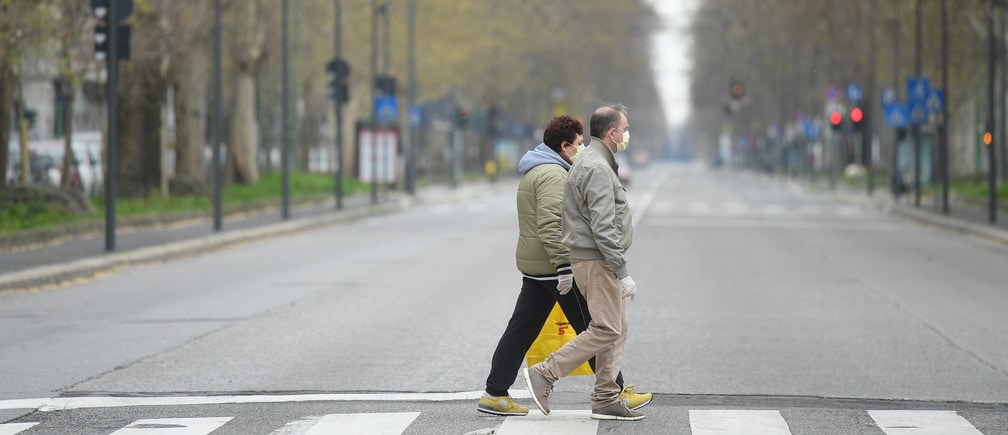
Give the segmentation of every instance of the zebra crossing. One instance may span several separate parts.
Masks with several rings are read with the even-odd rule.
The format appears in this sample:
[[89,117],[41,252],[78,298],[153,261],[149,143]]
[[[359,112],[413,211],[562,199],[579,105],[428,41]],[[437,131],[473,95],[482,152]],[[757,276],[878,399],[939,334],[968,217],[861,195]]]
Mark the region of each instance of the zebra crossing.
[[[406,433],[422,413],[418,412],[366,413],[330,414],[319,416],[308,416],[289,422],[267,435],[377,434],[382,435],[394,435]],[[787,435],[793,434],[787,420],[779,410],[754,409],[689,409],[688,414],[688,427],[678,428],[667,426],[667,433],[691,433],[695,435],[738,434]],[[981,431],[956,411],[940,410],[866,410],[867,414],[880,432],[889,435],[941,434],[946,435],[983,435]],[[500,421],[499,425],[468,434],[521,435],[547,434],[558,435],[594,434],[599,432],[600,424],[634,425],[628,422],[602,422],[590,419],[590,410],[556,410],[547,417],[533,410],[529,415],[487,419],[492,422]],[[138,419],[112,432],[111,435],[201,435],[210,434],[231,422],[234,417],[227,416],[192,418],[156,418]],[[47,433],[31,431],[41,423],[35,422],[0,424],[0,435]],[[444,433],[457,433],[445,427]]]

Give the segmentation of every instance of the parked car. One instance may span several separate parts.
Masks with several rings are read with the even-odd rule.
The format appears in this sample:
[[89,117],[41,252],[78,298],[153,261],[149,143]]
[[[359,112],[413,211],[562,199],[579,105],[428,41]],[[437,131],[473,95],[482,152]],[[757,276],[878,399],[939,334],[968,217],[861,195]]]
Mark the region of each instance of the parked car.
[[[68,172],[69,176],[69,185],[80,189],[87,196],[92,196],[100,193],[103,179],[103,168],[100,157],[100,139],[96,150],[96,145],[76,138],[71,145],[73,153],[72,166]],[[29,142],[29,150],[43,157],[44,182],[51,185],[60,185],[62,180],[62,172],[65,150],[65,141],[61,139],[53,139],[51,140],[39,140]]]

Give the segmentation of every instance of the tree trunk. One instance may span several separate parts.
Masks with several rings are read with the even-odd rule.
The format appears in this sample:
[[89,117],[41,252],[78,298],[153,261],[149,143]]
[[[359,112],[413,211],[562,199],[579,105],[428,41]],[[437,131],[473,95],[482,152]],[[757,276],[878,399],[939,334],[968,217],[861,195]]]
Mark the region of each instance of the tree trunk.
[[240,71],[235,81],[235,104],[231,126],[229,149],[233,159],[237,182],[247,184],[254,184],[259,182],[259,176],[256,155],[258,140],[258,125],[255,112],[255,79],[251,71]]
[[208,72],[206,50],[196,47],[184,58],[179,58],[175,86],[176,142],[176,177],[207,182],[207,175],[204,170],[205,163],[204,146],[207,143],[204,136],[206,129],[207,76]]
[[146,197],[153,191],[158,191],[161,177],[161,109],[164,103],[164,85],[157,63],[143,63],[137,60],[120,64],[121,75],[118,88],[118,136],[116,153],[117,163],[116,171],[118,192],[117,197]]

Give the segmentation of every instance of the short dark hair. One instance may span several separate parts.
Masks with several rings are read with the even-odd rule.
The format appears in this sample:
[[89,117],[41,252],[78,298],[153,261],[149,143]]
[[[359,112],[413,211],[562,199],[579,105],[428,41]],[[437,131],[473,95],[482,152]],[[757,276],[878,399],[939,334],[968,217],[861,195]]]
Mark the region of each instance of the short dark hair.
[[583,127],[580,121],[567,115],[563,115],[552,118],[549,122],[543,134],[543,143],[555,151],[559,153],[561,145],[564,141],[573,144],[577,135],[583,135]]
[[627,117],[627,108],[620,104],[608,104],[600,107],[593,112],[590,121],[590,136],[600,138],[611,128],[615,128],[619,125],[620,117],[620,113]]

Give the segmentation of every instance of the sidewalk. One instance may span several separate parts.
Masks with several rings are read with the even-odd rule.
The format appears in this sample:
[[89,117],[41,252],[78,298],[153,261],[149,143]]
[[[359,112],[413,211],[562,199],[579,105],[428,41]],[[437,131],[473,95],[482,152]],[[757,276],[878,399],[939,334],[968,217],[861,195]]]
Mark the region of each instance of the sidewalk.
[[124,266],[147,263],[211,251],[246,241],[285,235],[324,226],[403,210],[419,204],[456,201],[477,196],[491,185],[486,183],[474,183],[451,189],[445,186],[427,187],[410,196],[401,191],[385,192],[376,204],[371,204],[370,194],[343,197],[343,210],[336,210],[334,197],[320,202],[291,205],[289,220],[282,220],[279,205],[253,212],[237,213],[224,216],[220,233],[213,231],[212,216],[195,216],[160,220],[128,221],[117,222],[115,252],[105,252],[104,222],[63,232],[41,232],[32,236],[8,235],[0,240],[0,292],[27,291],[55,287],[74,280],[88,279],[96,274]]

